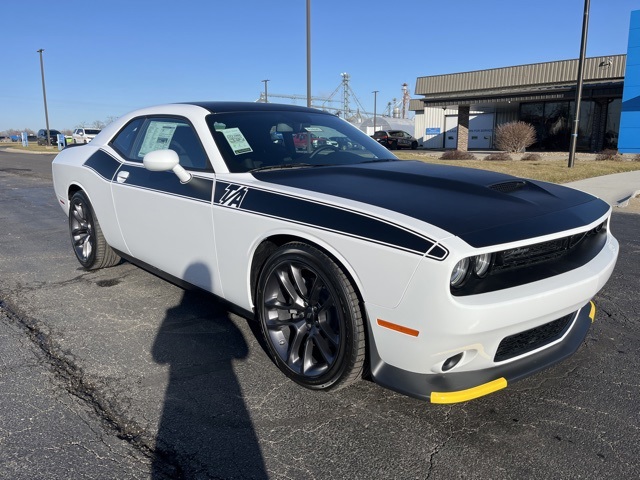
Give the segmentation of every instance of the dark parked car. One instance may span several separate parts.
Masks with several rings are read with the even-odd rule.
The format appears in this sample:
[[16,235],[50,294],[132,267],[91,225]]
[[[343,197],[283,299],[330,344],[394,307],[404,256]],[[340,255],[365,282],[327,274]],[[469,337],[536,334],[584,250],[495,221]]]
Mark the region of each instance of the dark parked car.
[[51,129],[49,131],[49,141],[47,142],[47,129],[39,129],[37,136],[37,141],[38,145],[57,145],[57,135],[62,133],[60,131]]
[[397,130],[382,130],[374,133],[372,137],[381,144],[392,150],[396,149],[405,148],[417,149],[418,145],[418,141],[411,135],[405,131]]

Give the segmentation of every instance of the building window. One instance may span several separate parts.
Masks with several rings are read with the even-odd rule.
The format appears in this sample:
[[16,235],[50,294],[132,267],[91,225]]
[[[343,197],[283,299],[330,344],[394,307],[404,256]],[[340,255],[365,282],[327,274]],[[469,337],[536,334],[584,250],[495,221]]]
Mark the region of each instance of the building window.
[[[537,142],[531,146],[534,149],[557,151],[569,151],[571,135],[573,127],[572,116],[575,101],[561,101],[559,102],[546,102],[524,103],[520,105],[520,120],[532,124],[536,130]],[[591,150],[594,122],[594,116],[597,112],[595,102],[591,100],[582,100],[581,107],[577,149],[584,150]],[[619,106],[617,117],[619,124]],[[617,132],[618,127],[612,127]],[[611,115],[615,117],[615,113]]]
[[610,101],[608,105],[605,130],[604,145],[603,144],[604,149],[618,149],[618,137],[620,126],[620,122],[622,101],[619,97]]
[[571,130],[570,111],[571,104],[567,101],[561,102],[547,102],[525,103],[520,105],[520,120],[532,124],[536,130],[537,141],[531,148],[546,150],[568,150]]
[[[582,100],[580,106],[580,115],[578,135],[578,140],[576,145],[576,149],[583,150],[591,150],[595,109],[595,102],[590,100]],[[575,102],[571,102],[572,109]]]

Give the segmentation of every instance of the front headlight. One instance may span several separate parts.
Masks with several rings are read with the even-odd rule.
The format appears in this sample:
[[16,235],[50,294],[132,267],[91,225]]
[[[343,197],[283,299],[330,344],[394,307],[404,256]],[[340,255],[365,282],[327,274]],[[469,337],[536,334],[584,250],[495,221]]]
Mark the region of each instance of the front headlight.
[[469,270],[470,262],[469,258],[464,258],[457,263],[454,268],[451,275],[450,284],[453,287],[457,287],[463,284],[467,277]]
[[493,254],[488,253],[479,255],[474,258],[474,272],[479,278],[483,278],[487,273],[491,265],[492,255]]

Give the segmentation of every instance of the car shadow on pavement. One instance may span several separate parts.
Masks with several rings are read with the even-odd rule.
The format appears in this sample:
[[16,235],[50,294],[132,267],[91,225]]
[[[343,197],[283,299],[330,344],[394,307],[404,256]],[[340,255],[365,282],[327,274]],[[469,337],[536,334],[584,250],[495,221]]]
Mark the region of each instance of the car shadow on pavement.
[[[251,420],[243,400],[243,395],[233,368],[233,361],[247,356],[248,348],[242,334],[229,318],[226,309],[210,295],[203,292],[186,290],[179,305],[168,310],[154,342],[152,354],[156,362],[169,365],[169,378],[157,435],[152,478],[267,478],[264,463]],[[211,276],[205,265],[197,264],[190,267],[192,273]]]

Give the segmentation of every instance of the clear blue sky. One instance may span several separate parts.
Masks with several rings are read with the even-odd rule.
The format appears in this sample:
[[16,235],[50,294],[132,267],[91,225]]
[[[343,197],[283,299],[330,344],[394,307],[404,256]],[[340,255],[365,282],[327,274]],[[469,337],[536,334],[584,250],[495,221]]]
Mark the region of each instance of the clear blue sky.
[[[38,48],[43,48],[50,128],[65,129],[121,115],[133,109],[161,103],[200,100],[256,100],[263,89],[262,79],[269,79],[269,93],[306,94],[306,0],[187,0],[166,2],[162,0],[56,1],[31,0],[25,3],[7,2],[0,11],[2,56],[0,76],[0,132],[11,128],[36,130],[45,126]],[[574,58],[579,56],[584,0],[461,0],[455,1],[403,0],[312,0],[312,95],[329,96],[341,82],[340,72],[351,74],[351,86],[367,111],[373,111],[373,90],[378,90],[378,112],[392,99],[401,97],[401,85],[406,81],[412,94],[417,77]],[[639,0],[591,0],[587,57],[626,53],[631,10],[640,9]]]

